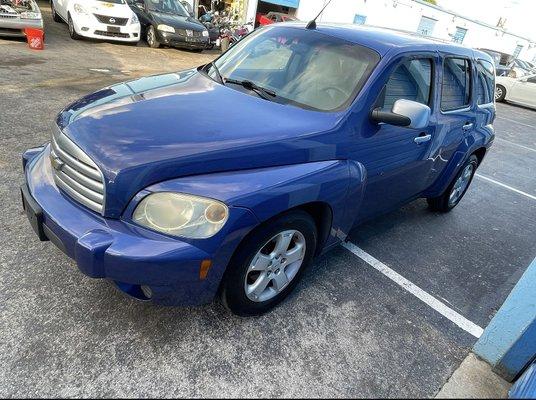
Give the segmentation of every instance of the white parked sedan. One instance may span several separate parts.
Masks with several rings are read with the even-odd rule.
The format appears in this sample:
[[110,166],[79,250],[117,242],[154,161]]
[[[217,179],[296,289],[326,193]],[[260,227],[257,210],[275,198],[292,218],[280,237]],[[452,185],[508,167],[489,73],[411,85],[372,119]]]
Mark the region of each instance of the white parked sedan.
[[495,101],[507,101],[529,107],[536,108],[536,74],[527,75],[520,78],[500,77],[496,77],[496,82]]
[[65,21],[68,25],[71,38],[76,39],[83,37],[128,42],[138,42],[140,39],[140,24],[136,15],[130,8],[125,0],[51,0],[51,6],[53,19],[57,22]]

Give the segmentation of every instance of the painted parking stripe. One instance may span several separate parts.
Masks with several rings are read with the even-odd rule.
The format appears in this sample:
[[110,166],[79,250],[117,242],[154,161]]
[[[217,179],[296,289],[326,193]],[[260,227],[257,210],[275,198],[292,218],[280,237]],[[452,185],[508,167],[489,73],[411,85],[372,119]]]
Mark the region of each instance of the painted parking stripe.
[[496,137],[494,140],[496,141],[500,141],[505,142],[509,144],[517,147],[522,148],[529,151],[536,152],[536,149],[521,145],[505,139]]
[[393,270],[351,242],[344,242],[343,246],[348,250],[407,291],[411,293],[433,309],[473,336],[478,338],[483,334],[483,329],[446,305]]
[[536,126],[528,124],[523,123],[518,121],[507,118],[500,116],[502,117],[496,117],[496,119],[504,120],[509,122],[524,126],[529,128],[536,129]]
[[536,196],[530,194],[522,191],[500,182],[488,177],[484,176],[480,174],[475,174],[475,176],[479,178],[495,184],[499,186],[500,186],[527,197],[533,200],[536,200]]

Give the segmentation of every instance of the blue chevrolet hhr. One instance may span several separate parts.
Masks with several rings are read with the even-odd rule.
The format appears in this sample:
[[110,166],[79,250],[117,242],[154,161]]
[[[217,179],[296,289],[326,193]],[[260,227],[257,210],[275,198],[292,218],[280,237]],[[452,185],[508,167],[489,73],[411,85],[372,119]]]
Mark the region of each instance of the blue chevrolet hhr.
[[108,279],[127,294],[139,299],[165,305],[194,305],[209,302],[219,295],[224,305],[238,315],[262,314],[281,301],[294,289],[302,273],[315,256],[341,243],[354,225],[421,197],[426,198],[432,210],[445,213],[458,205],[494,138],[494,67],[489,55],[451,43],[444,43],[382,29],[334,25],[309,26],[288,23],[269,26],[253,32],[213,62],[195,69],[142,78],[104,88],[71,104],[58,115],[50,144],[26,151],[23,156],[25,179],[22,191],[24,209],[40,240],[49,240],[76,261],[79,269],[90,277]]

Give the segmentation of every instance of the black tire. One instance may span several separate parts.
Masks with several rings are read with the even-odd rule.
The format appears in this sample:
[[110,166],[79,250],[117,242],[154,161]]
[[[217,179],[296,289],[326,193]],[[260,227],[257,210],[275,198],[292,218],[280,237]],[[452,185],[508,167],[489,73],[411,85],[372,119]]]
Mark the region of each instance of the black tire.
[[[273,308],[287,297],[298,283],[304,271],[311,263],[315,254],[317,242],[317,232],[315,222],[309,214],[300,210],[293,210],[285,213],[260,226],[251,234],[241,244],[233,256],[222,281],[221,290],[221,298],[223,305],[233,313],[240,316],[251,316],[264,314]],[[295,275],[282,290],[273,297],[264,301],[254,301],[247,297],[245,285],[248,274],[248,269],[253,259],[261,249],[265,248],[268,241],[279,233],[287,230],[295,230],[302,234],[306,245],[302,263]]]
[[496,87],[495,97],[495,101],[499,102],[503,102],[505,99],[506,93],[506,89],[504,86],[497,84]]
[[[427,198],[428,205],[431,210],[441,212],[450,212],[461,200],[470,186],[476,172],[478,165],[478,158],[473,153],[469,158],[460,169],[460,170],[442,195],[434,198]],[[469,165],[471,165],[472,169],[468,184],[458,196],[454,202],[450,202],[451,195],[458,180],[466,171]]]
[[75,29],[74,24],[70,15],[69,13],[68,18],[68,25],[70,37],[74,40],[80,40],[81,38],[81,36],[76,33]]
[[51,0],[50,3],[51,10],[53,21],[56,22],[61,23],[62,21],[61,17],[57,14],[53,3],[53,0]]
[[151,48],[159,48],[161,45],[157,38],[156,29],[152,25],[147,28],[146,36],[146,40],[148,44]]

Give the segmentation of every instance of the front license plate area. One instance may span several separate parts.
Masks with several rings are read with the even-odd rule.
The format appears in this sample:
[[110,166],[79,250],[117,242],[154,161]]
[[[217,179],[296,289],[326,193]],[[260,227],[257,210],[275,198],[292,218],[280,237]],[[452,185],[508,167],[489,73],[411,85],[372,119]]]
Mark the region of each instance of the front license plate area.
[[33,198],[32,198],[27,185],[23,185],[21,188],[22,205],[30,224],[37,235],[41,241],[48,241],[48,239],[44,232],[43,223],[43,213],[41,208]]
[[114,26],[107,26],[107,31],[111,33],[120,33],[120,27]]

